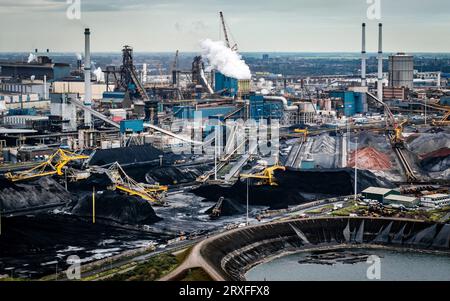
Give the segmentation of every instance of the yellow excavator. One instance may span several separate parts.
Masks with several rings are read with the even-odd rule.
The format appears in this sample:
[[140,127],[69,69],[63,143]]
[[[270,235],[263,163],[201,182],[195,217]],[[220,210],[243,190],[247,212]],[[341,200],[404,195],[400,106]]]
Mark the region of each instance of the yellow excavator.
[[72,161],[85,160],[89,158],[88,156],[76,154],[62,149],[58,149],[54,154],[50,156],[48,160],[30,169],[23,171],[12,173],[10,172],[5,174],[5,177],[11,181],[14,182],[22,181],[41,177],[54,175],[63,176],[64,174],[63,168],[68,165]]
[[246,179],[256,179],[260,180],[257,184],[257,185],[261,185],[278,186],[276,182],[276,178],[274,177],[274,173],[276,170],[280,170],[284,171],[287,169],[283,166],[277,165],[267,168],[261,172],[256,174],[241,174],[240,177]]

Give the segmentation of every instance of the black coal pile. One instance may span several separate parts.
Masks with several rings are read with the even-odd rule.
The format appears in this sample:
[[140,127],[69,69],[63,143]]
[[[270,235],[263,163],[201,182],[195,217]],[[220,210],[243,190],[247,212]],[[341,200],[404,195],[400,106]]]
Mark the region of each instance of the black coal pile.
[[[279,209],[286,208],[291,205],[301,204],[307,201],[304,197],[299,194],[296,190],[287,189],[286,187],[276,186],[251,186],[249,189],[249,195],[250,205],[261,206],[266,206],[272,209]],[[193,193],[208,200],[208,201],[215,202],[221,197],[243,205],[246,204],[246,199],[247,187],[246,182],[237,181],[232,187],[226,187],[218,185],[205,185],[193,190]]]
[[420,162],[420,166],[425,170],[429,172],[438,172],[445,171],[450,168],[450,148],[445,148],[438,150],[428,154],[426,154]]
[[[313,200],[328,197],[333,197],[351,195],[354,191],[354,179],[353,170],[349,169],[316,171],[293,171],[291,170],[274,172],[277,180],[278,186],[256,185],[250,185],[249,192],[250,205],[267,206],[271,209],[283,209],[289,206],[301,204]],[[240,204],[246,204],[246,198],[247,188],[246,181],[238,181],[233,186],[228,187],[217,185],[206,185],[193,190],[193,193],[210,201],[215,202],[221,197],[232,200]],[[371,186],[376,186],[393,188],[392,183],[377,177],[369,171],[359,171],[358,176],[358,190],[361,191]],[[308,197],[304,196],[309,193]]]
[[55,261],[58,261],[58,272],[67,269],[67,258],[71,255],[77,255],[83,260],[91,261],[96,260],[96,255],[106,255],[110,252],[119,252],[140,247],[141,241],[148,241],[163,242],[173,237],[167,237],[150,233],[128,229],[124,229],[101,223],[92,224],[72,215],[60,214],[40,214],[33,216],[26,216],[2,219],[2,234],[0,238],[0,274],[6,274],[11,275],[11,268],[14,268],[14,277],[19,277],[37,279],[42,276],[55,273]]
[[191,167],[188,166],[184,167],[176,167],[172,166],[168,167],[161,167],[155,168],[148,172],[146,176],[146,181],[151,184],[155,183],[159,183],[162,185],[173,185],[189,183],[194,182],[198,177],[202,175],[207,171],[211,169],[211,166],[207,165],[197,165],[199,166]]
[[[116,192],[110,191],[104,191],[104,192],[96,194],[95,201],[96,220],[112,221],[120,224],[137,225],[147,225],[155,223],[161,220],[156,214],[150,203],[138,197],[133,197]],[[89,195],[82,198],[74,204],[71,210],[72,214],[81,217],[92,219],[93,209],[93,201],[92,196]]]
[[150,145],[144,145],[140,146],[133,146],[120,148],[108,149],[100,149],[96,151],[89,163],[92,166],[101,166],[111,164],[118,161],[122,165],[138,163],[155,161],[159,161],[159,156],[162,155],[167,157],[163,152]]
[[19,211],[47,207],[63,205],[69,203],[73,198],[71,194],[65,190],[63,186],[50,177],[43,177],[35,180],[18,183],[19,182],[13,183],[4,178],[0,178],[0,199],[2,211],[8,213],[15,213]]
[[[242,204],[232,199],[224,199],[221,206],[221,211],[220,216],[231,216],[244,214],[246,211],[246,207]],[[207,214],[211,214],[216,205],[214,205],[205,212]]]
[[[354,193],[354,169],[333,169],[320,171],[315,170],[309,171],[298,171],[294,170],[280,171],[275,171],[275,177],[279,185],[290,189],[294,189],[300,192],[307,193],[315,193],[323,195],[338,196],[349,195]],[[371,186],[391,188],[396,187],[390,182],[376,176],[371,172],[367,170],[358,170],[358,191],[360,192]]]

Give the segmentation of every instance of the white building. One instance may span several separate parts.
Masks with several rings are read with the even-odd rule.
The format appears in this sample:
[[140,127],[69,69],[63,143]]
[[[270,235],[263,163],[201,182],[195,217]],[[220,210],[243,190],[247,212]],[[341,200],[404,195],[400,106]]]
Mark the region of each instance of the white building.
[[441,208],[450,205],[450,195],[446,194],[434,194],[430,195],[424,196],[421,199],[421,204],[426,207],[431,208]]

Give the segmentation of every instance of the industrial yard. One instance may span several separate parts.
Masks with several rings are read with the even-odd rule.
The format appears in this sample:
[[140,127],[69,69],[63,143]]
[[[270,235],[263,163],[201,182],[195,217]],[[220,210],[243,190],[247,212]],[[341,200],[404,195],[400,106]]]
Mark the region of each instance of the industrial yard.
[[[355,242],[360,235],[360,243],[374,242],[395,223],[395,233],[402,233],[403,219],[410,232],[409,242],[418,244],[425,230],[435,231],[426,247],[448,250],[450,213],[450,55],[444,54],[438,59],[401,52],[383,53],[383,36],[383,23],[361,24],[361,35],[353,38],[361,53],[310,58],[309,54],[241,53],[239,44],[230,33],[233,26],[222,12],[217,14],[222,40],[203,38],[194,54],[174,49],[173,53],[149,54],[127,45],[108,54],[91,51],[97,37],[95,28],[86,28],[78,34],[84,38],[83,53],[56,53],[34,49],[28,53],[0,55],[0,280],[68,280],[65,271],[71,265],[68,256],[77,256],[82,264],[83,280],[245,280],[242,273],[262,260],[263,247],[247,261],[238,257],[231,245],[241,252],[247,246],[230,238],[254,234],[261,242],[264,238],[251,230],[275,225],[293,247],[310,247],[308,238],[324,243],[328,237],[318,237],[310,225],[318,218],[323,233],[344,244]],[[212,263],[204,264],[196,252],[214,250],[216,244],[234,256],[221,265],[218,255],[208,253]],[[366,49],[367,39],[375,40],[379,49]],[[231,243],[225,246],[210,237],[223,237]],[[365,34],[369,25],[378,33],[376,38]],[[342,231],[350,231],[353,238],[340,236]],[[418,61],[429,71],[417,71]],[[283,249],[276,241],[273,254]],[[370,233],[364,232],[364,222],[370,226]]]

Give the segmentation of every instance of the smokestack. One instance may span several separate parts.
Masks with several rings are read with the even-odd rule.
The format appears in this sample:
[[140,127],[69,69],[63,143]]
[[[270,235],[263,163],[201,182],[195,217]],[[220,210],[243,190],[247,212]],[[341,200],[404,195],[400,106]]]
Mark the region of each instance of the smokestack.
[[[84,33],[85,35],[85,53],[84,74],[85,86],[84,105],[88,107],[92,107],[92,98],[91,75],[91,65],[90,42],[90,32],[89,28],[86,28]],[[92,117],[90,113],[85,111],[84,114],[84,121],[86,126],[92,126]]]
[[383,98],[383,59],[382,40],[382,25],[383,24],[379,23],[379,38],[378,57],[378,75],[377,94],[378,97],[382,102]]
[[366,25],[364,22],[362,25],[362,44],[361,63],[361,85],[362,87],[366,87],[367,86],[366,77],[366,33]]

